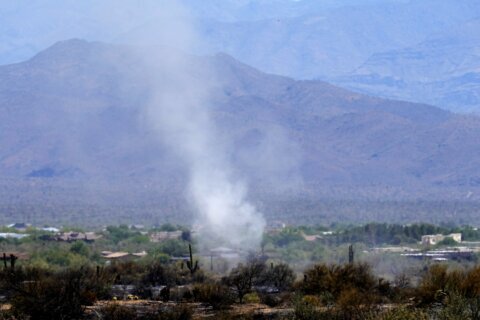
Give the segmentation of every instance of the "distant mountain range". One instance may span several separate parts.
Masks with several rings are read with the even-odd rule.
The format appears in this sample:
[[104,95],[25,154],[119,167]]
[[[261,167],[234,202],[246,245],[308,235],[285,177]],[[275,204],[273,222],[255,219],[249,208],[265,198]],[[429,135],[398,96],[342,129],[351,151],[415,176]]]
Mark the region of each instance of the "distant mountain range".
[[[480,112],[479,82],[480,58],[480,41],[479,36],[480,2],[475,0],[440,1],[436,0],[370,0],[366,1],[342,0],[337,1],[295,0],[181,0],[196,18],[195,27],[201,37],[196,54],[212,54],[224,52],[247,64],[265,72],[301,79],[320,79],[358,92],[395,99],[431,104],[457,112]],[[140,41],[138,35],[152,33],[159,19],[156,15],[164,5],[152,0],[142,1],[141,5],[114,1],[27,1],[4,2],[0,11],[0,25],[3,31],[0,35],[0,64],[23,61],[60,39],[75,38],[130,44]],[[155,41],[156,37],[147,37],[148,42]]]
[[240,60],[264,71],[304,79],[322,79],[359,92],[385,97],[432,104],[458,112],[480,112],[479,82],[480,58],[480,40],[479,36],[480,2],[474,0],[448,1],[391,1],[364,3],[340,3],[335,7],[323,6],[320,1],[301,1],[291,5],[290,15],[271,8],[275,16],[251,19],[245,16],[235,21],[222,22],[207,20],[201,24],[204,38],[208,41],[211,52],[221,51],[229,53]]
[[[219,132],[231,145],[226,151],[234,166],[250,187],[250,197],[263,209],[285,214],[285,210],[302,210],[314,216],[323,199],[380,199],[396,201],[408,199],[480,200],[480,149],[477,144],[480,133],[480,118],[472,115],[459,115],[428,105],[382,99],[351,92],[321,81],[300,81],[261,72],[222,53],[212,57],[193,57],[193,70],[198,66],[208,66],[219,75],[219,83],[212,95],[212,113]],[[75,211],[80,207],[96,217],[110,206],[126,219],[141,206],[148,217],[173,217],[188,210],[182,194],[186,182],[186,171],[181,159],[176,158],[143,121],[142,109],[152,89],[145,77],[146,69],[130,47],[78,40],[71,40],[58,43],[25,62],[0,67],[0,172],[1,182],[0,210],[12,215],[21,204],[23,212],[55,212],[57,218],[63,215],[58,211]]]
[[454,27],[446,33],[433,35],[417,45],[401,49],[374,54],[358,68],[349,74],[333,80],[342,86],[367,93],[416,101],[422,101],[436,105],[450,107],[455,111],[468,112],[478,112],[480,100],[480,31],[480,19],[475,19]]

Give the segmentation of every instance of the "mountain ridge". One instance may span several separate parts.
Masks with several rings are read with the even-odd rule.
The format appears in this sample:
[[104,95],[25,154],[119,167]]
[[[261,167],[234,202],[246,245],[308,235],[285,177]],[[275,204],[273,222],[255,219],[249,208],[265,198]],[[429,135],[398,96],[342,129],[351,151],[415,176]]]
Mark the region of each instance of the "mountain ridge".
[[[238,176],[242,176],[249,188],[250,197],[262,208],[274,208],[273,217],[302,199],[312,207],[306,211],[314,216],[325,210],[317,208],[324,199],[340,197],[357,198],[363,201],[378,198],[397,200],[422,198],[427,199],[480,199],[480,152],[477,141],[480,134],[480,118],[472,115],[458,115],[433,106],[377,98],[352,92],[321,81],[306,80],[300,81],[261,72],[223,53],[212,57],[192,57],[192,66],[207,66],[221,78],[211,94],[212,118],[220,135],[230,142],[226,152]],[[47,193],[49,199],[64,206],[90,201],[102,204],[102,208],[116,200],[118,206],[131,209],[132,203],[149,203],[148,215],[175,216],[175,212],[189,212],[183,196],[187,180],[186,167],[143,122],[141,109],[149,95],[149,83],[144,76],[146,70],[130,47],[71,40],[58,43],[25,63],[0,67],[0,109],[4,116],[0,121],[0,176],[9,184],[1,186],[5,191],[0,209],[11,210],[19,193],[11,190],[30,190],[17,201],[32,204],[46,200],[40,195]],[[288,202],[284,209],[278,207],[284,201]]]
[[[179,1],[189,13],[175,18],[187,21],[198,33],[199,45],[192,49],[197,54],[213,54],[219,51],[226,52],[246,63],[266,72],[285,75],[300,79],[321,79],[364,94],[431,104],[457,112],[480,112],[478,50],[478,24],[470,24],[480,18],[480,4],[475,0],[441,1],[432,0],[414,1],[405,0],[323,1],[308,0],[298,1],[237,1],[207,0],[201,1],[183,0]],[[0,63],[24,60],[57,40],[76,37],[85,39],[133,45],[143,41],[149,44],[159,38],[154,37],[163,11],[154,0],[144,0],[141,5],[125,4],[121,6],[114,2],[86,0],[81,2],[47,3],[19,1],[4,3],[1,14],[3,31],[0,37]],[[466,61],[463,72],[452,72],[452,66]],[[156,45],[169,45],[169,43],[156,43]]]

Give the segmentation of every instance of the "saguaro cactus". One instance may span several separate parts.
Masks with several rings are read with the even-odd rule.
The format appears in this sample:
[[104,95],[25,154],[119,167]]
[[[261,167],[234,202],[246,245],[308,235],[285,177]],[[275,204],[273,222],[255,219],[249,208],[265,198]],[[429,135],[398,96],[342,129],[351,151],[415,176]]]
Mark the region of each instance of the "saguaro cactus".
[[198,260],[194,261],[196,262],[194,264],[192,250],[191,244],[189,244],[189,255],[190,259],[191,260],[187,261],[187,266],[190,271],[191,274],[193,275],[199,268],[198,264]]
[[354,254],[353,245],[350,245],[349,248],[349,263],[352,264],[354,263]]
[[14,271],[15,267],[15,263],[18,258],[18,257],[13,254],[10,254],[10,262],[11,270]]
[[7,261],[10,261],[10,267],[13,272],[15,268],[15,263],[18,258],[18,257],[13,254],[10,254],[8,257],[4,252],[3,255],[0,259],[1,260],[3,260],[4,265],[4,269],[7,269]]

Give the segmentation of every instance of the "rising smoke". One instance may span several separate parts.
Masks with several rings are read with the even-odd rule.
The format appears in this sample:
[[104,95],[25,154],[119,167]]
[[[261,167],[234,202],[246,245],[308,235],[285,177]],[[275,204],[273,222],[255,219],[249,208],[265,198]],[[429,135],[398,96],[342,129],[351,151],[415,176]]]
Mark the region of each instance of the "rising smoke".
[[215,239],[215,245],[239,247],[246,249],[256,249],[260,243],[265,222],[262,216],[252,204],[248,202],[246,185],[234,174],[226,153],[227,147],[224,140],[220,138],[211,114],[212,105],[211,98],[212,91],[219,86],[215,72],[205,64],[199,65],[196,58],[180,51],[188,52],[199,47],[199,38],[194,31],[192,20],[184,9],[174,2],[162,1],[162,12],[156,18],[148,35],[155,35],[154,43],[168,44],[168,47],[144,47],[140,53],[147,63],[152,91],[146,112],[149,125],[152,126],[164,143],[187,165],[189,178],[187,198],[197,215],[198,223],[203,226],[200,237],[204,239]]

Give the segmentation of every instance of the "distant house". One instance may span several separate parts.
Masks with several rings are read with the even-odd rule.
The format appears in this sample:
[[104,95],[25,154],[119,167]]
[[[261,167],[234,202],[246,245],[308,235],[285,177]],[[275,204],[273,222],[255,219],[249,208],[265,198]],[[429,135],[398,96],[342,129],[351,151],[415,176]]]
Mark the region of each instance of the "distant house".
[[102,253],[102,257],[109,260],[116,260],[128,258],[131,255],[127,252],[117,252],[103,251]]
[[438,235],[426,235],[422,236],[421,241],[422,244],[425,245],[434,245],[443,240],[444,238],[444,236],[440,234],[436,234]]
[[447,236],[450,237],[455,241],[459,243],[462,242],[462,234],[460,233],[453,233]]
[[276,221],[272,221],[266,226],[265,231],[270,234],[279,232],[286,228],[286,223],[283,222],[278,220],[274,220]]
[[24,231],[28,228],[31,227],[31,224],[25,223],[14,223],[6,226],[9,228],[12,228],[17,230],[20,231]]
[[439,262],[443,261],[452,260],[468,260],[470,261],[474,259],[476,253],[474,249],[463,247],[465,248],[459,248],[444,250],[430,250],[426,252],[415,252],[403,253],[400,255],[407,257],[418,259],[428,259]]
[[322,239],[322,236],[318,235],[307,235],[304,233],[302,233],[302,237],[303,237],[305,241],[310,242],[317,241],[315,240]]
[[103,236],[97,234],[93,232],[64,232],[56,234],[53,238],[53,240],[60,241],[72,242],[73,241],[82,240],[88,242],[93,242]]
[[143,257],[147,255],[147,252],[144,251],[136,253],[120,252],[102,251],[101,253],[103,258],[109,260],[127,260],[133,258],[139,258]]
[[181,263],[186,262],[190,260],[190,257],[188,256],[184,256],[180,257],[170,257],[169,260],[171,262],[175,262],[180,261],[183,262]]
[[453,234],[445,235],[440,234],[432,235],[426,235],[422,236],[421,241],[422,245],[435,245],[442,241],[446,238],[451,238],[455,241],[459,243],[462,241],[462,237],[461,233],[451,233]]
[[132,256],[137,257],[141,257],[139,258],[147,256],[147,252],[146,251],[142,251],[137,253],[132,253]]
[[325,236],[328,235],[333,235],[334,233],[334,231],[321,231],[320,233]]
[[155,232],[150,235],[150,237],[149,237],[151,242],[160,242],[173,239],[180,239],[182,236],[183,231],[162,231],[160,232]]
[[211,249],[208,255],[212,257],[220,257],[224,259],[238,259],[241,257],[241,253],[237,250],[225,247],[219,247]]
[[40,230],[48,232],[52,232],[56,233],[60,232],[60,229],[53,227],[44,227],[40,229]]
[[29,236],[29,234],[13,233],[0,233],[0,238],[6,238],[21,239]]

